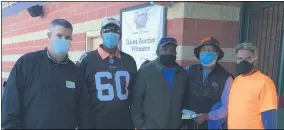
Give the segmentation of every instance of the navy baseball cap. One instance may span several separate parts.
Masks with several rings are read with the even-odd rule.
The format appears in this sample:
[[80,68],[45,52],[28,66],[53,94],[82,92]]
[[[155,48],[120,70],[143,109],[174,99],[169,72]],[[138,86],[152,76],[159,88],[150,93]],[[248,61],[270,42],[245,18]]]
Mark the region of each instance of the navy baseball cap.
[[158,44],[158,46],[164,46],[168,44],[173,44],[177,46],[177,40],[175,38],[169,37],[164,37],[162,38],[161,38]]

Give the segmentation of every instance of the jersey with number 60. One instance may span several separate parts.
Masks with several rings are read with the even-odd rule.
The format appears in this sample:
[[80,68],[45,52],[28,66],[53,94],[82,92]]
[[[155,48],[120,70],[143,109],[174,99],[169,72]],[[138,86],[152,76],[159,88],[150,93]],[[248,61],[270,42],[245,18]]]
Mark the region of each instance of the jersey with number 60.
[[88,88],[89,97],[90,113],[90,124],[94,129],[115,128],[132,129],[133,127],[129,108],[131,95],[131,88],[133,84],[137,70],[136,63],[134,59],[129,55],[125,53],[121,52],[121,57],[119,58],[115,57],[102,59],[97,50],[95,51],[87,52],[80,58],[77,64],[85,74],[85,81]]

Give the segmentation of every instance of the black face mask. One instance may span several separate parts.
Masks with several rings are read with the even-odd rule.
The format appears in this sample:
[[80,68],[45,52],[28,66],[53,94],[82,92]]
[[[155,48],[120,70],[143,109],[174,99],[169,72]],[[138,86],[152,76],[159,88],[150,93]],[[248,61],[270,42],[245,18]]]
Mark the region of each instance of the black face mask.
[[176,56],[174,55],[160,55],[159,59],[160,59],[161,64],[165,65],[163,66],[171,67],[175,65],[176,63]]
[[238,64],[237,65],[237,72],[240,74],[245,75],[251,72],[254,68],[254,64],[252,63],[248,63],[250,62],[244,60],[242,61]]

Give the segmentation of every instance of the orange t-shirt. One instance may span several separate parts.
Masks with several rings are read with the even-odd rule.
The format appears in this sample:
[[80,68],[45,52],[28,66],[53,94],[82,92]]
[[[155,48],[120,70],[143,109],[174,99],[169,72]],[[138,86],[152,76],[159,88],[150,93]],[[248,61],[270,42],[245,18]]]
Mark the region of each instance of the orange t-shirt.
[[262,112],[274,109],[277,109],[277,98],[276,89],[274,84],[272,80],[267,76],[263,74],[259,71],[258,71],[250,75],[244,76],[240,75],[233,81],[229,97],[228,110],[228,129],[264,129],[262,124],[261,115]]

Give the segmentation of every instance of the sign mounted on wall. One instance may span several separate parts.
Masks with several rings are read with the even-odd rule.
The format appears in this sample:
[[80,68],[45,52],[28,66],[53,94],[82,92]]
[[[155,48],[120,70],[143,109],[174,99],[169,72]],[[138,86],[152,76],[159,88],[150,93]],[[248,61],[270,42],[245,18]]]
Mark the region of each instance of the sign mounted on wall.
[[2,9],[7,8],[17,3],[18,2],[1,2],[2,8]]
[[157,5],[153,5],[149,3],[140,5],[123,9],[122,8],[120,16],[121,18],[122,30],[121,47],[122,51],[132,56],[135,60],[138,68],[140,68],[140,65],[146,60],[153,60],[157,57],[156,52],[159,40],[165,35],[166,15],[166,7],[161,6]]

